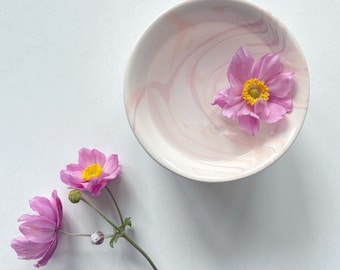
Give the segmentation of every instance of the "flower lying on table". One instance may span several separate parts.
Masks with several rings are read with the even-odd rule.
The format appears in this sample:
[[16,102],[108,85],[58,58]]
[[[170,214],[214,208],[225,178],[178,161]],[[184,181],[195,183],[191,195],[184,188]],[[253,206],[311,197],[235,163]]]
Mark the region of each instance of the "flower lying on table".
[[121,167],[118,162],[118,155],[112,155],[106,158],[104,154],[97,150],[96,149],[90,150],[86,148],[82,148],[79,152],[78,164],[68,164],[66,170],[61,170],[61,180],[68,185],[74,188],[81,190],[86,190],[90,192],[93,196],[98,196],[103,188],[110,182],[117,178],[121,171]]
[[38,267],[46,265],[49,260],[52,256],[57,246],[58,241],[58,237],[57,233],[61,226],[62,216],[62,205],[56,191],[52,191],[52,198],[49,200],[43,197],[34,197],[29,203],[32,210],[36,211],[40,215],[29,215],[27,214],[22,216],[17,220],[20,222],[24,222],[18,227],[24,236],[13,239],[11,246],[17,253],[20,259],[41,259],[34,265]]
[[[38,267],[46,265],[57,247],[58,240],[60,234],[68,236],[82,236],[89,237],[92,244],[98,245],[103,243],[105,238],[109,238],[111,248],[121,237],[127,241],[142,254],[149,263],[153,269],[157,269],[151,258],[146,253],[126,232],[126,227],[131,227],[131,217],[124,218],[112,193],[106,185],[118,177],[121,171],[117,155],[112,155],[107,158],[104,154],[95,149],[91,150],[83,147],[79,152],[78,164],[68,164],[66,170],[61,171],[60,176],[62,181],[74,189],[69,192],[69,200],[73,203],[78,203],[82,201],[90,207],[111,226],[111,233],[107,234],[97,231],[91,234],[79,234],[66,232],[61,229],[62,213],[62,203],[58,196],[56,191],[53,191],[51,200],[43,197],[35,197],[30,202],[31,209],[35,211],[40,215],[23,215],[17,220],[22,223],[18,228],[25,237],[19,237],[12,240],[11,247],[16,251],[19,258],[28,260],[33,259],[41,259],[34,265]],[[120,221],[119,226],[111,220],[89,200],[81,193],[84,191],[95,197],[99,196],[102,189],[105,189],[108,193],[118,214]]]
[[259,130],[260,125],[259,120],[269,123],[275,123],[282,119],[286,113],[292,112],[292,97],[294,85],[294,72],[283,72],[283,65],[278,54],[273,53],[262,56],[256,63],[253,58],[244,47],[240,47],[234,55],[228,69],[227,74],[230,86],[219,91],[212,104],[221,106],[223,115],[233,120],[237,119],[241,127],[252,135],[255,135]]

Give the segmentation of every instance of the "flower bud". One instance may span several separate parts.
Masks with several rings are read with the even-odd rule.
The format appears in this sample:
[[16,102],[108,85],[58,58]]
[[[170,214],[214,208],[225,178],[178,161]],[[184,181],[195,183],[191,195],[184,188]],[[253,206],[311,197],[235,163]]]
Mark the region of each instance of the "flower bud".
[[78,203],[81,199],[81,191],[76,189],[73,190],[69,192],[69,197],[68,195],[69,200],[73,203]]
[[103,233],[101,231],[98,231],[94,232],[91,236],[91,243],[95,245],[99,245],[103,243],[104,242],[104,238],[105,238]]

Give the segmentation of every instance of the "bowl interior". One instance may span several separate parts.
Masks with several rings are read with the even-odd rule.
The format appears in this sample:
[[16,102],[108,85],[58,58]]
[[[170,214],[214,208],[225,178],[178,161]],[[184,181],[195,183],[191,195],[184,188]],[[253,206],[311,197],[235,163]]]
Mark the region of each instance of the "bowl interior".
[[[297,135],[303,123],[308,106],[309,84],[308,70],[304,57],[294,39],[283,25],[269,14],[251,4],[240,1],[212,0],[208,1],[186,1],[170,9],[155,20],[145,31],[136,45],[126,71],[124,90],[125,105],[131,128],[144,149],[159,163],[173,172],[191,179],[210,182],[216,182],[234,180],[253,174],[265,168],[279,158],[289,147]],[[282,120],[275,124],[269,125],[261,123],[260,131],[254,137],[242,131],[237,122],[222,117],[220,108],[210,105],[217,92],[229,84],[226,75],[227,69],[233,55],[240,46],[246,47],[256,59],[269,52],[279,53],[286,70],[295,72],[295,92],[293,100],[293,111]]]

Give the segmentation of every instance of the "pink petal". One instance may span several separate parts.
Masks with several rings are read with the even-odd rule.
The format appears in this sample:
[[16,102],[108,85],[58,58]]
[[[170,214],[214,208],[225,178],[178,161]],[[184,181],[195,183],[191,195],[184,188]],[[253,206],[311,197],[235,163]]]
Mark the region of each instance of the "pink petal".
[[294,75],[293,71],[288,73],[281,73],[276,76],[266,83],[270,90],[270,95],[280,98],[284,98],[287,97],[292,94],[292,93],[294,86]]
[[255,107],[259,106],[263,107],[261,109],[257,108],[254,110],[257,110],[259,115],[260,119],[267,123],[275,123],[283,118],[287,111],[281,105],[274,103],[267,102],[267,103],[268,104],[264,105],[259,102],[257,102],[255,106]]
[[88,184],[87,189],[91,194],[93,196],[98,196],[100,195],[100,191],[106,186],[107,182],[108,181],[103,180],[93,179]]
[[60,177],[62,181],[63,182],[68,185],[75,188],[79,188],[83,186],[82,181],[83,183],[83,179],[81,173],[82,172],[75,172],[63,170],[60,173]]
[[37,212],[42,216],[44,216],[48,218],[52,221],[55,221],[56,219],[56,214],[50,202],[51,201],[44,197],[34,197],[34,198],[29,201],[29,202],[31,209]]
[[268,100],[268,104],[270,102],[271,103],[275,103],[283,107],[283,109],[284,107],[287,113],[288,113],[292,111],[293,103],[291,98],[284,98],[282,99],[274,97],[270,97],[269,102]]
[[103,167],[105,163],[106,159],[105,155],[101,152],[96,149],[94,149],[92,150],[92,154],[93,154],[95,159],[95,163],[99,164]]
[[66,168],[67,171],[82,171],[86,168],[79,165],[80,164],[76,164],[70,163],[72,164],[68,164]]
[[82,171],[65,171],[65,175],[66,174],[74,180],[72,181],[79,182],[77,183],[82,182],[84,181],[82,174]]
[[85,148],[83,148],[79,150],[79,156],[78,161],[79,165],[83,167],[84,168],[88,167],[88,166],[96,163],[96,161],[95,157],[92,152],[92,150]]
[[122,167],[123,166],[119,165],[118,166],[114,171],[113,170],[111,174],[104,178],[114,179],[116,178],[120,175],[122,168]]
[[25,260],[36,259],[42,257],[50,245],[50,243],[36,243],[32,242],[26,238],[22,237],[18,237],[18,238],[13,239],[11,243],[11,247],[15,250],[19,259],[27,259]]
[[267,101],[260,99],[262,100],[258,100],[255,105],[254,108],[254,113],[258,114],[263,112],[266,109],[267,105]]
[[228,90],[230,89],[224,88],[226,89],[221,89],[217,94],[215,97],[214,102],[213,100],[212,105],[217,105],[222,108],[223,108],[226,103],[226,97],[228,94]]
[[56,227],[58,230],[61,226],[61,224],[63,216],[63,212],[62,203],[58,195],[56,190],[55,189],[52,193],[52,195],[51,204],[56,214],[56,220],[55,218],[56,223]]
[[253,117],[257,119],[259,118],[253,111],[253,107],[248,104],[244,101],[243,104],[244,104],[237,113],[237,117],[245,115],[248,115]]
[[112,173],[107,176],[106,176],[103,178],[107,181],[116,179],[120,174],[122,169],[122,167],[123,166],[119,165],[118,166]]
[[96,149],[90,150],[86,148],[82,148],[79,152],[79,159],[78,161],[79,165],[83,167],[84,168],[88,167],[90,165],[97,163],[103,166],[105,163],[106,158],[105,155]]
[[248,132],[252,135],[254,136],[258,131],[259,129],[259,120],[256,118],[249,115],[243,115],[238,117],[239,123],[241,127],[242,128]]
[[52,222],[48,219],[43,217],[37,216],[38,217],[34,220],[25,222],[19,226],[19,229],[24,236],[29,240],[36,243],[46,243],[52,241],[52,240],[55,236],[56,226],[55,222]]
[[121,166],[119,166],[118,155],[114,154],[115,155],[110,155],[107,159],[103,167],[103,170],[104,172],[109,174],[110,175],[114,174],[116,177],[119,173],[121,168]]
[[25,214],[23,215],[18,218],[18,222],[21,222],[32,221],[36,220],[37,216],[38,218],[41,216],[37,215],[33,215]]
[[240,47],[236,52],[232,58],[231,62],[228,69],[227,74],[231,86],[239,88],[242,87],[245,81],[251,78],[251,72],[254,61],[254,59],[244,47]]
[[223,115],[231,119],[236,119],[239,111],[244,107],[246,103],[243,101],[240,102],[231,106],[227,105],[223,107],[222,111],[222,115]]
[[46,265],[50,259],[53,255],[56,249],[58,243],[58,239],[56,236],[52,241],[48,247],[46,251],[43,255],[43,257],[39,260],[35,266],[38,267]]
[[273,80],[282,70],[283,69],[283,65],[278,54],[266,54],[257,61],[254,66],[251,75],[251,77],[257,78],[264,81],[266,84],[268,80],[269,81]]
[[223,89],[217,94],[215,99],[212,105],[218,105],[222,108],[227,105],[230,106],[240,103],[243,99],[239,90],[232,87],[231,88]]
[[243,101],[243,97],[241,95],[241,89],[231,88],[229,88],[228,95],[226,98],[226,102],[229,106],[237,104]]

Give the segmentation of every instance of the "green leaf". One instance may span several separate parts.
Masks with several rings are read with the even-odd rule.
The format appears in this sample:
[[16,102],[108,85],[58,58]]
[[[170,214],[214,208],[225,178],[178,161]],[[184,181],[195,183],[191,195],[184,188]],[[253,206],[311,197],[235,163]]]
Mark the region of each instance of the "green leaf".
[[126,217],[128,218],[125,218],[123,225],[124,228],[127,226],[131,227],[132,225],[131,221],[131,217]]
[[109,243],[111,248],[114,248],[114,243],[118,242],[114,239],[117,237],[113,237],[111,238]]
[[115,239],[115,243],[117,243],[117,242],[120,237],[120,235],[118,234],[114,237]]
[[111,239],[110,242],[110,246],[113,247],[114,245],[115,242],[116,244],[118,240],[121,236],[122,235],[118,232],[117,231]]

